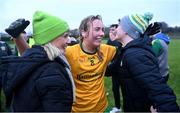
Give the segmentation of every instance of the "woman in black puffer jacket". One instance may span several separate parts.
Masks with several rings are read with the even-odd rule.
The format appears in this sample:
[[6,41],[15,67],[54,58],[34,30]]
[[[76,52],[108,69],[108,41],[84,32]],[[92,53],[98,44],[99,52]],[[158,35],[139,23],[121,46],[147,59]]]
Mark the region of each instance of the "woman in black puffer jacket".
[[147,28],[149,21],[153,16],[150,14],[141,15],[135,14],[136,15],[131,15],[123,17],[119,25],[116,30],[116,38],[111,40],[117,40],[123,44],[122,50],[115,62],[107,68],[107,74],[112,70],[116,70],[118,71],[117,75],[119,79],[121,86],[123,98],[123,107],[125,112],[148,112],[152,111],[163,112],[178,112],[179,108],[176,102],[176,97],[171,88],[165,83],[164,83],[159,71],[157,59],[154,54],[152,50],[151,42],[152,40],[146,35],[150,35],[157,30],[153,31],[154,26],[150,26]]
[[[72,105],[75,100],[75,87],[70,70],[70,67],[64,55],[64,50],[67,45],[68,39],[68,32],[69,28],[66,22],[56,17],[40,11],[36,11],[33,17],[33,31],[35,42],[39,46],[34,46],[30,49],[27,49],[21,57],[13,57],[1,59],[1,66],[0,68],[2,73],[3,81],[3,87],[5,94],[11,101],[11,107],[12,111],[19,112],[46,112],[44,111],[53,112],[71,112]],[[10,31],[10,35],[14,36],[13,35]]]

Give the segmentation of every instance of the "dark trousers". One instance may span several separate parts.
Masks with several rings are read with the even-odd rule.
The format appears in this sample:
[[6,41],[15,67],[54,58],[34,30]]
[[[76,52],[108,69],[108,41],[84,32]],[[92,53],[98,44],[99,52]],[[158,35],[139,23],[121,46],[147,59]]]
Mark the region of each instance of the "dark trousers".
[[115,104],[115,108],[116,106],[119,110],[121,106],[120,99],[120,84],[119,79],[115,76],[117,75],[112,75],[112,89],[114,97]]

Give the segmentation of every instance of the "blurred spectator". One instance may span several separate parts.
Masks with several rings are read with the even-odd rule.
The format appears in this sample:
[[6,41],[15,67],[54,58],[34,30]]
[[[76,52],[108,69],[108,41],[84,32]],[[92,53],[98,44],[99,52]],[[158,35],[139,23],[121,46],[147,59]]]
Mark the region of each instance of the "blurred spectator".
[[[11,47],[5,42],[3,41],[1,41],[1,36],[0,39],[0,57],[3,57],[12,55]],[[2,77],[0,74],[0,93],[1,95],[2,81]],[[1,108],[2,107],[0,103],[0,111],[2,111]],[[0,97],[0,101],[1,103],[1,99]]]
[[79,43],[79,39],[78,41],[77,39],[73,37],[69,37],[70,41],[69,39],[68,45],[71,46]]
[[159,34],[158,32],[155,36],[154,34],[154,38],[152,42],[153,52],[154,50],[156,57],[157,55],[159,67],[161,76],[163,77],[163,81],[166,82],[168,81],[169,76],[169,72],[168,57],[168,45],[170,42],[170,38],[165,34],[161,32]]
[[0,41],[0,57],[12,55],[11,47],[5,42],[4,41]]
[[[121,109],[120,94],[120,82],[118,78],[117,71],[118,70],[114,70],[114,71],[109,72],[111,73],[106,73],[107,76],[112,76],[112,88],[114,99],[115,105],[110,112],[110,113],[114,113],[122,111]],[[122,47],[121,43],[116,40],[112,41],[115,36],[116,36],[115,31],[115,30],[118,26],[118,24],[113,24],[110,26],[109,37],[110,37],[107,42],[108,45],[111,45],[116,47],[119,48],[120,51],[121,45]]]

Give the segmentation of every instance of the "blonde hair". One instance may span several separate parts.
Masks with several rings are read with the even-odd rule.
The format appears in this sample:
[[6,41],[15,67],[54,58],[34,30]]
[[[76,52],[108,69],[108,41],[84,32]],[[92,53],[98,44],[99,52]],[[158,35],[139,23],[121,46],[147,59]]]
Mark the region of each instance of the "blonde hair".
[[[91,15],[87,17],[82,20],[80,24],[79,29],[80,43],[84,42],[83,41],[83,37],[84,38],[82,35],[82,31],[87,32],[89,31],[90,25],[90,23],[91,25],[93,21],[97,19],[102,21],[102,19],[100,15],[95,15],[97,16]],[[97,50],[98,58],[100,62],[103,60],[103,54],[100,50],[100,47],[98,47]]]

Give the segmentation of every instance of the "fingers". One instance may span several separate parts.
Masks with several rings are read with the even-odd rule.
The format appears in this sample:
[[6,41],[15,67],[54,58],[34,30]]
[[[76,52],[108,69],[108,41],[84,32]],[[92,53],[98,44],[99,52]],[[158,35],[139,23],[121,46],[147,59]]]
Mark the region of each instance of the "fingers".
[[25,28],[31,23],[29,21],[22,18],[21,18],[19,19],[18,19],[10,24],[8,28],[5,29],[6,32],[14,38],[17,38],[20,34],[21,33],[25,30]]

